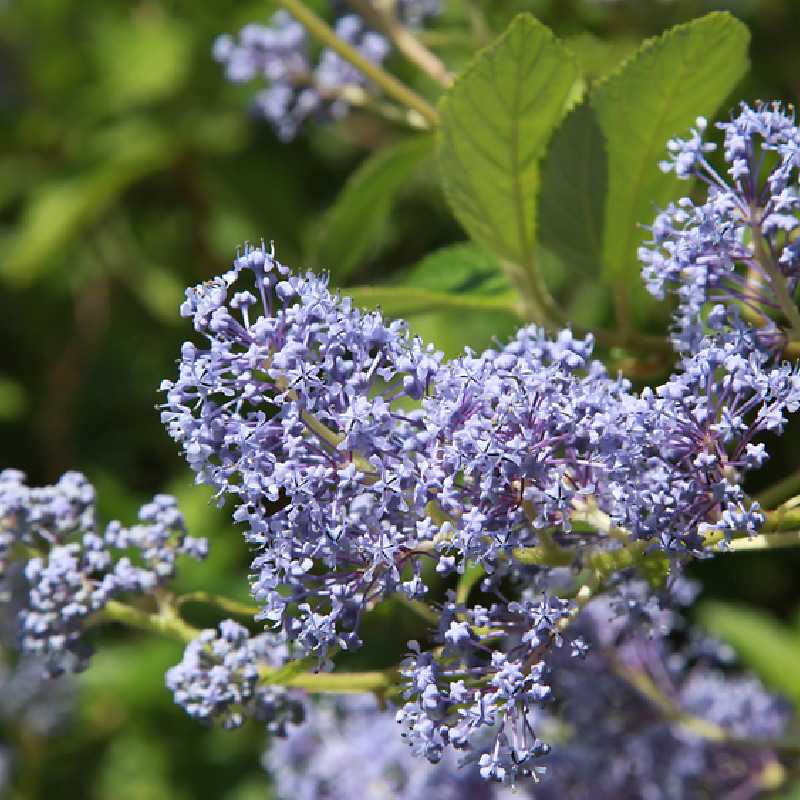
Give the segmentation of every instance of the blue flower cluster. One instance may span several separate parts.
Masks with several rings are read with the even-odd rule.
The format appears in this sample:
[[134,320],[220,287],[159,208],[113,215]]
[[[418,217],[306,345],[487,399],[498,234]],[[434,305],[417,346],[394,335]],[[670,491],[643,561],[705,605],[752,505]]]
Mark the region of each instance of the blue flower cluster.
[[[761,510],[742,490],[743,475],[766,461],[763,435],[779,433],[800,403],[798,368],[776,362],[734,310],[718,305],[706,317],[703,334],[664,384],[638,393],[591,358],[592,343],[564,331],[553,340],[536,328],[525,328],[505,347],[444,362],[442,355],[411,336],[402,322],[385,322],[379,312],[364,313],[330,291],[325,276],[291,274],[264,245],[246,248],[226,274],[189,290],[182,309],[206,344],[184,343],[177,381],[164,381],[163,421],[201,480],[235,503],[234,518],[245,526],[245,538],[255,549],[251,588],[265,619],[303,655],[315,654],[324,666],[336,650],[356,648],[362,615],[390,593],[420,601],[430,592],[431,575],[463,574],[470,564],[484,570],[483,591],[498,600],[486,606],[446,602],[432,650],[418,648],[403,668],[407,701],[398,718],[413,749],[436,762],[449,746],[481,754],[483,777],[510,782],[533,773],[548,750],[532,728],[536,712],[551,696],[547,664],[577,608],[552,596],[554,584],[574,595],[586,570],[642,539],[677,566],[689,556],[709,554],[705,539],[753,535],[765,520]],[[585,640],[569,639],[571,657],[585,654]],[[613,583],[613,565],[603,578]]]
[[[764,438],[781,432],[800,405],[800,371],[777,357],[792,337],[795,249],[794,142],[800,139],[792,121],[777,107],[747,108],[723,127],[733,185],[728,198],[708,159],[700,122],[690,140],[673,142],[668,170],[704,175],[710,187],[706,206],[683,201],[653,226],[655,243],[642,251],[652,289],[677,284],[676,342],[680,361],[666,382],[639,391],[592,359],[593,341],[524,327],[510,342],[479,354],[468,350],[452,361],[376,311],[364,312],[330,290],[326,276],[292,274],[263,243],[238,254],[229,272],[188,290],[180,313],[192,321],[198,341],[183,344],[177,379],[163,382],[162,420],[200,481],[214,487],[220,505],[228,499],[252,549],[251,590],[271,631],[257,635],[229,619],[199,634],[165,678],[179,705],[200,721],[236,728],[250,715],[281,736],[304,715],[300,697],[268,680],[292,658],[310,656],[326,669],[337,651],[358,648],[361,618],[382,599],[397,594],[436,610],[438,622],[401,665],[397,743],[443,767],[454,791],[479,777],[488,799],[491,782],[509,784],[550,771],[542,797],[676,797],[733,792],[746,798],[754,776],[776,762],[769,742],[784,730],[787,714],[757,683],[720,672],[717,648],[689,633],[682,652],[673,652],[668,637],[681,617],[672,607],[692,594],[678,576],[686,559],[710,554],[709,544],[757,533],[766,516],[741,488],[745,476],[767,460]],[[21,649],[54,675],[87,665],[86,625],[118,595],[153,593],[173,576],[178,555],[204,558],[208,545],[187,535],[174,499],[161,494],[140,509],[138,524],[96,526],[94,489],[80,473],[67,473],[53,486],[30,488],[18,470],[0,472],[0,576],[7,588],[23,585],[17,616]],[[390,749],[370,766],[376,792],[419,793],[431,778],[401,764]],[[323,759],[301,779],[289,768],[282,779],[295,795],[335,796]],[[330,729],[374,713],[357,705],[321,711]],[[669,574],[670,599],[661,602],[652,588]],[[299,33],[287,19],[283,42],[290,51]],[[633,578],[634,566],[648,568],[653,585]],[[470,767],[452,778],[455,750]],[[738,741],[750,737],[766,742],[744,753]]]
[[[495,786],[481,779],[476,764],[460,767],[453,753],[446,754],[440,763],[433,767],[414,757],[398,736],[392,712],[379,709],[374,697],[366,694],[332,699],[324,699],[309,708],[308,720],[302,727],[291,730],[287,738],[273,741],[264,758],[264,765],[275,782],[275,791],[279,800],[418,800],[434,797],[438,800],[511,800],[519,795],[504,787]],[[344,764],[358,767],[342,769]]]
[[536,711],[551,698],[551,688],[545,681],[547,668],[542,656],[563,641],[558,626],[574,614],[569,601],[545,595],[542,600],[530,600],[524,594],[522,600],[505,604],[497,603],[488,608],[479,605],[466,609],[453,602],[445,604],[439,626],[437,653],[418,651],[404,663],[402,670],[407,701],[396,717],[414,752],[436,763],[448,745],[471,754],[479,762],[481,777],[492,781],[515,784],[518,778],[537,775],[539,759],[549,751],[549,746],[537,738],[533,724]]
[[103,609],[111,598],[128,593],[150,593],[174,576],[177,557],[183,554],[203,559],[208,551],[206,541],[188,536],[174,497],[160,494],[140,509],[138,524],[128,527],[113,521],[100,533],[96,521],[94,488],[81,473],[68,472],[54,485],[35,489],[26,485],[24,473],[9,468],[0,473],[0,581],[7,582],[17,562],[24,564],[25,596],[18,614],[21,651],[42,658],[49,675],[86,668],[92,651],[83,634],[88,618]]
[[703,334],[702,309],[708,300],[717,300],[738,311],[752,324],[757,342],[766,351],[780,355],[788,340],[800,337],[800,317],[793,299],[800,276],[800,246],[797,235],[800,200],[797,184],[800,161],[800,135],[793,116],[778,104],[750,106],[743,103],[738,115],[716,126],[724,133],[724,171],[718,170],[709,159],[717,145],[705,140],[707,122],[701,117],[688,138],[669,141],[669,157],[661,167],[683,179],[698,177],[707,188],[703,203],[684,197],[659,214],[652,227],[652,241],[640,249],[644,279],[652,294],[663,299],[668,288],[677,295],[678,305],[673,339],[679,351],[694,352]]
[[[342,118],[349,111],[348,91],[372,89],[363,74],[333,50],[326,47],[313,65],[306,29],[285,11],[277,11],[268,26],[250,23],[241,30],[237,40],[227,34],[220,35],[214,43],[213,54],[216,61],[224,65],[229,80],[238,83],[248,82],[258,77],[266,79],[269,85],[256,93],[253,102],[254,112],[269,122],[283,141],[292,140],[306,120],[328,121]],[[380,34],[366,29],[360,17],[351,14],[340,17],[335,24],[335,33],[371,62],[380,65],[391,50],[388,40]]]
[[[363,314],[330,292],[324,278],[291,276],[264,247],[248,250],[223,277],[189,291],[181,311],[210,342],[207,350],[190,343],[184,344],[178,380],[163,382],[168,399],[161,417],[200,479],[235,499],[235,519],[247,526],[246,541],[261,549],[253,563],[253,595],[264,605],[263,617],[282,627],[304,653],[317,652],[324,658],[331,648],[351,649],[359,644],[355,633],[362,611],[387,592],[402,591],[412,597],[422,592],[417,548],[432,544],[435,526],[424,523],[426,502],[413,447],[420,411],[401,409],[401,402],[419,400],[439,366],[439,355],[409,337],[402,323],[385,324],[379,313]],[[415,575],[400,574],[409,567]]]
[[[213,44],[213,58],[224,66],[228,80],[235,83],[246,83],[258,78],[264,79],[268,85],[256,94],[253,102],[254,112],[271,124],[281,140],[288,141],[294,139],[303,124],[309,120],[328,121],[340,119],[347,114],[353,101],[366,95],[375,95],[375,89],[362,73],[332,49],[324,48],[315,61],[311,53],[307,30],[286,11],[277,11],[268,25],[252,23],[243,27],[236,38],[228,34],[221,34]],[[352,13],[339,16],[334,25],[335,34],[373,64],[381,65],[390,53],[392,45],[385,36],[367,28],[362,17]],[[440,12],[440,0],[398,0],[395,11],[400,22],[417,27]]]
[[[777,752],[767,744],[783,736],[791,718],[789,703],[768,693],[756,679],[731,673],[728,649],[686,628],[675,606],[675,596],[654,603],[652,588],[631,580],[614,600],[603,598],[590,603],[575,624],[590,646],[585,659],[559,659],[553,664],[552,680],[557,706],[540,720],[541,728],[561,732],[545,762],[548,777],[535,788],[536,800],[612,800],[623,797],[669,800],[693,797],[727,797],[753,800],[771,786],[769,776],[782,773]],[[669,634],[677,630],[685,644],[676,650]]]
[[[430,796],[476,800],[502,800],[527,796],[542,800],[616,800],[629,797],[662,800],[696,797],[730,797],[752,800],[769,788],[769,772],[781,773],[775,750],[752,743],[774,741],[784,734],[789,720],[789,705],[767,692],[754,678],[732,674],[726,649],[685,627],[675,603],[694,597],[693,589],[680,579],[660,601],[643,581],[624,579],[612,598],[602,598],[589,604],[573,623],[590,645],[588,656],[575,660],[564,647],[552,666],[554,701],[531,712],[531,723],[553,736],[553,746],[542,750],[539,770],[547,770],[546,778],[531,786],[519,786],[516,791],[480,779],[494,747],[487,736],[483,752],[465,752],[460,760],[449,750],[435,767],[426,768],[400,744],[390,710],[380,710],[372,698],[358,696],[311,705],[306,724],[270,746],[264,760],[282,800],[338,800],[355,796],[369,800],[415,800]],[[653,686],[673,708],[667,715],[639,686]],[[676,650],[668,635],[678,629],[686,645]],[[359,770],[341,770],[342,763],[359,763]],[[702,729],[714,730],[714,737],[700,735]],[[474,675],[464,669],[467,682]]]
[[769,433],[781,434],[787,421],[787,413],[794,413],[800,404],[800,379],[797,366],[774,363],[770,355],[761,350],[753,333],[742,325],[735,311],[727,314],[722,306],[716,306],[705,320],[711,334],[697,341],[695,352],[682,358],[675,373],[654,391],[644,390],[639,401],[642,407],[630,423],[641,427],[649,444],[642,451],[639,470],[630,471],[628,484],[613,487],[615,519],[639,537],[657,540],[665,550],[704,554],[704,535],[714,530],[724,533],[727,539],[736,534],[754,534],[764,521],[758,502],[747,499],[740,484],[745,473],[761,466],[768,457],[762,438]]
[[282,688],[258,683],[264,669],[280,667],[287,658],[286,646],[269,633],[251,637],[248,629],[228,618],[220,623],[217,630],[207,629],[187,646],[182,661],[166,672],[166,686],[173,692],[176,703],[184,708],[191,717],[208,724],[220,719],[224,728],[232,729],[241,726],[247,717],[264,722],[270,732],[279,736],[285,735],[287,723],[300,723],[304,716],[304,707],[300,696]]

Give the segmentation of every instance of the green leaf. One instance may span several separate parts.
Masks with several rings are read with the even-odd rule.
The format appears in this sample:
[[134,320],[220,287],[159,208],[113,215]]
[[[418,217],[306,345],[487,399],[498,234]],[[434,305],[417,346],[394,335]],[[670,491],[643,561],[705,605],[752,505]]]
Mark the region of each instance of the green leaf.
[[343,292],[352,298],[356,305],[366,308],[380,307],[387,316],[398,318],[435,311],[451,310],[485,312],[494,311],[514,312],[514,294],[490,296],[452,293],[413,287],[390,285],[392,286],[372,286],[350,287]]
[[606,38],[600,38],[588,32],[582,32],[577,34],[565,37],[564,41],[569,50],[575,54],[582,72],[589,80],[594,81],[605,76],[614,69],[626,58],[638,48],[639,41],[629,35],[625,35],[610,39]]
[[471,243],[460,243],[445,247],[428,255],[407,273],[402,284],[350,288],[342,292],[354,298],[356,304],[369,308],[379,306],[387,316],[408,318],[411,331],[426,341],[431,341],[448,356],[461,355],[466,345],[478,350],[491,346],[496,339],[511,335],[520,322],[519,296],[511,287],[496,258],[478,245]]
[[701,605],[698,611],[699,620],[708,631],[730,644],[736,651],[742,662],[756,672],[768,685],[786,695],[796,704],[800,704],[800,671],[796,668],[800,660],[800,637],[794,629],[779,622],[769,615],[748,606],[718,602],[706,602]]
[[603,231],[608,172],[604,137],[590,104],[582,104],[571,111],[554,134],[553,141],[543,166],[539,214],[540,242],[563,262],[566,267],[597,274],[602,261]]
[[431,136],[419,135],[383,149],[366,159],[350,177],[323,221],[312,260],[330,270],[335,281],[342,282],[377,248],[397,196],[409,183],[415,170],[419,170],[433,151],[433,140]]
[[486,295],[512,292],[511,287],[496,258],[481,247],[472,243],[465,242],[444,247],[426,256],[409,272],[404,281],[405,285],[432,290]]
[[535,249],[536,196],[538,185],[538,163],[550,136],[569,102],[578,73],[575,59],[547,28],[526,13],[517,17],[505,33],[493,44],[481,52],[445,95],[440,103],[441,117],[438,152],[444,190],[455,215],[474,240],[501,258],[530,272],[534,271]]
[[652,221],[655,211],[679,192],[675,175],[661,173],[658,163],[663,157],[668,139],[685,131],[699,115],[712,115],[728,95],[747,69],[749,33],[744,25],[728,13],[714,13],[675,28],[647,42],[617,71],[597,87],[592,96],[592,103],[607,141],[609,185],[605,216],[604,273],[614,281],[638,280],[637,247],[647,235],[640,226]]

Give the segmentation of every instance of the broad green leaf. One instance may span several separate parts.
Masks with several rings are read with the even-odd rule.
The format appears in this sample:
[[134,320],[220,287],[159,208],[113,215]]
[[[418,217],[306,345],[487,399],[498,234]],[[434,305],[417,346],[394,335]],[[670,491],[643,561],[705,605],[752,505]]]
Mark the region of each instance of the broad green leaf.
[[426,256],[407,274],[402,284],[352,287],[344,290],[344,294],[351,297],[356,304],[367,308],[378,307],[390,317],[404,317],[436,311],[499,311],[514,314],[516,296],[495,257],[477,245],[470,243],[461,243],[442,248]]
[[405,286],[441,291],[487,295],[511,292],[511,287],[496,258],[491,254],[476,244],[465,242],[444,247],[426,256],[409,272],[404,281]]
[[699,607],[698,616],[701,623],[708,631],[732,645],[742,662],[756,672],[768,685],[786,695],[796,704],[800,704],[800,637],[794,629],[779,622],[769,615],[751,607],[730,603],[706,602]]
[[620,282],[638,280],[637,247],[647,234],[640,226],[651,222],[656,209],[680,192],[675,175],[662,173],[659,168],[669,137],[684,133],[698,115],[712,115],[726,98],[747,69],[749,34],[746,27],[730,14],[716,12],[679,26],[647,42],[613,74],[597,87],[592,96],[592,103],[607,141],[609,185],[605,215],[604,272],[610,279]]
[[636,39],[626,35],[611,39],[599,37],[587,32],[582,32],[565,38],[563,43],[575,54],[582,72],[587,79],[594,81],[603,77],[609,73],[633,52],[637,49],[639,43]]
[[550,136],[569,102],[578,73],[575,59],[547,28],[526,13],[517,17],[505,33],[493,44],[481,52],[445,95],[440,103],[441,117],[438,152],[444,190],[455,215],[473,239],[503,260],[529,271],[534,271],[535,251],[536,196],[538,185],[538,163]]
[[397,196],[409,183],[433,151],[433,137],[420,135],[383,149],[365,160],[351,176],[323,221],[315,249],[314,261],[330,271],[335,281],[342,282],[376,250]]
[[539,215],[540,242],[563,262],[566,267],[597,274],[602,261],[603,230],[608,172],[604,137],[590,104],[582,104],[571,111],[556,131],[542,169]]
[[408,272],[401,284],[349,288],[342,293],[352,296],[357,304],[367,308],[378,306],[389,316],[406,318],[413,333],[434,344],[448,356],[460,355],[466,345],[479,350],[492,345],[496,339],[510,336],[519,324],[518,295],[511,287],[496,257],[474,243],[460,243],[445,247],[428,255]]

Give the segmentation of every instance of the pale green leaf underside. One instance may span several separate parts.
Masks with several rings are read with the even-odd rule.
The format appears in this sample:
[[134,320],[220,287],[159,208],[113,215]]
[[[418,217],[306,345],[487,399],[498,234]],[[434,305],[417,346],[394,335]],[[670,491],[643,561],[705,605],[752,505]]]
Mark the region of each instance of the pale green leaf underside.
[[344,295],[352,297],[357,305],[367,308],[379,306],[390,317],[407,317],[441,311],[514,312],[517,295],[511,287],[496,258],[477,244],[465,242],[443,247],[431,253],[415,265],[405,277],[402,284],[379,286],[357,286],[343,290]]
[[666,142],[671,137],[684,134],[698,115],[712,115],[726,98],[747,69],[749,33],[743,24],[728,13],[713,13],[694,21],[675,27],[659,38],[650,40],[594,91],[592,103],[607,141],[609,175],[604,246],[604,271],[613,280],[625,279],[638,273],[637,246],[648,234],[639,226],[651,223],[657,209],[681,193],[674,175],[660,172],[658,162],[664,159]]
[[547,28],[527,14],[517,17],[506,32],[492,45],[481,52],[443,98],[440,105],[439,162],[446,196],[456,216],[473,239],[503,259],[529,269],[533,268],[538,177],[538,163],[553,129],[563,114],[578,72],[574,58]]

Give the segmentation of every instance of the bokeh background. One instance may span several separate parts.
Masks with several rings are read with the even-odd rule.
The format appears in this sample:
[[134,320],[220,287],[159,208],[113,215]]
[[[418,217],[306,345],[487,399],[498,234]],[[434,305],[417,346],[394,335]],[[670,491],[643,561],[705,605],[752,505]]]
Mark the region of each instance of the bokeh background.
[[[312,127],[291,144],[280,143],[267,125],[247,114],[253,87],[228,85],[210,55],[213,38],[251,21],[266,21],[274,9],[269,0],[0,0],[0,443],[3,465],[22,468],[33,483],[51,482],[67,469],[81,469],[97,485],[104,517],[131,519],[141,501],[160,489],[179,495],[193,533],[210,537],[213,555],[207,564],[183,570],[180,588],[201,587],[245,598],[248,555],[239,535],[192,479],[158,421],[159,382],[172,374],[179,347],[190,331],[176,311],[185,288],[224,270],[239,243],[272,238],[280,260],[296,268],[330,269],[336,282],[336,251],[324,238],[325,213],[360,160],[398,135],[386,124],[356,112],[337,125]],[[22,714],[13,701],[16,688],[0,684],[0,752],[16,752],[0,776],[0,794],[27,800],[46,797],[126,800],[202,798],[245,800],[269,798],[269,778],[259,765],[266,737],[256,724],[231,733],[200,728],[175,707],[163,684],[163,671],[181,657],[177,644],[111,629],[91,669],[73,683],[77,698],[59,725],[39,724],[64,698]],[[744,0],[726,3],[654,0],[479,0],[497,33],[516,11],[529,10],[571,43],[590,72],[600,73],[645,38],[715,8],[727,8],[746,22],[752,31],[752,70],[736,95],[793,102],[800,92],[800,4],[795,0]],[[739,555],[700,564],[693,571],[706,585],[696,616],[707,628],[730,641],[745,664],[772,686],[800,701],[800,557],[792,552],[761,556]],[[427,252],[465,238],[445,206],[434,177],[421,171],[410,178],[348,283],[375,283],[402,279]],[[450,353],[508,335],[517,323],[509,318],[426,314],[410,322]],[[428,34],[444,58],[457,69],[476,49],[458,0],[451,0]],[[800,467],[800,425],[775,444],[773,460],[753,487],[754,493]],[[424,93],[432,88],[397,59],[389,65]],[[377,648],[397,627],[376,624]],[[589,285],[574,302],[593,303]],[[553,291],[562,291],[563,276],[552,275]],[[404,644],[384,641],[384,653]]]

